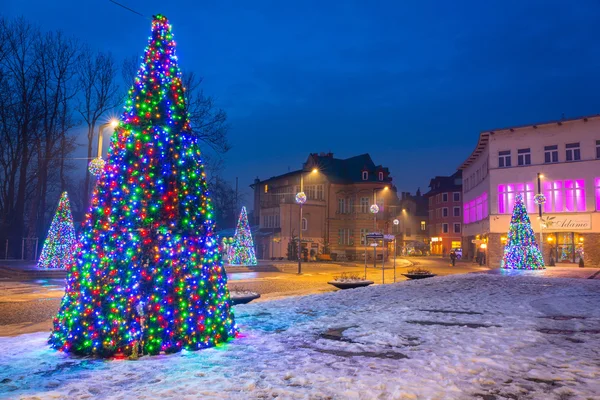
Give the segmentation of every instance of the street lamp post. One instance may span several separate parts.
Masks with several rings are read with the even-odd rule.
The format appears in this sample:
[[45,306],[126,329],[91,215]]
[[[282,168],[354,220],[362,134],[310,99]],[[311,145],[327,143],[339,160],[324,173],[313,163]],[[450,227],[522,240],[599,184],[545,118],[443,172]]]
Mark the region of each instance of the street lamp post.
[[[379,211],[379,206],[377,205],[376,196],[377,191],[382,190],[388,190],[388,186],[386,186],[382,188],[374,188],[373,191],[373,203],[370,208],[370,212],[375,215],[374,216],[374,229],[373,233],[377,232],[377,214]],[[376,262],[377,248],[378,247],[374,246],[374,269],[376,269]],[[384,257],[383,248],[382,250],[382,260]],[[381,261],[383,261],[382,266],[382,272],[383,270],[384,260]],[[385,239],[381,242],[385,245]]]
[[542,194],[541,187],[541,178],[544,176],[538,172],[537,177],[538,195],[536,196],[535,201],[538,205],[538,209],[540,224],[540,243],[539,247],[542,255],[542,261],[543,259],[543,231],[542,210],[542,206],[546,200]]
[[[298,247],[298,274],[301,274],[302,268],[301,264],[302,262],[302,246],[301,248],[302,240],[303,218],[303,205],[307,199],[306,195],[303,190],[303,178],[304,174],[301,170],[300,177],[300,191],[296,195],[295,200],[299,205],[299,224]],[[315,167],[310,173],[315,173],[319,171]]]
[[102,159],[103,139],[103,133],[104,129],[110,126],[114,129],[118,126],[118,120],[113,119],[110,122],[99,125],[98,142],[98,149],[97,158],[90,161],[89,168],[90,172],[97,178],[101,175],[104,168],[105,161]]
[[[394,270],[394,284],[396,281],[396,262],[397,252],[397,248],[396,233],[394,236],[394,253],[393,251],[394,257],[394,262],[393,266]],[[394,218],[393,223],[396,227],[399,225],[399,220]]]

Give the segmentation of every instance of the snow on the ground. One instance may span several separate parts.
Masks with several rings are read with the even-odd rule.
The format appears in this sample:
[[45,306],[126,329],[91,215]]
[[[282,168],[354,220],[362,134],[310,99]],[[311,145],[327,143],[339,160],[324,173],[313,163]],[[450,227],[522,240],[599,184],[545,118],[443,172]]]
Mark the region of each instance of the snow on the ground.
[[86,398],[269,399],[273,398],[292,399],[573,399],[599,398],[600,385],[600,280],[471,274],[450,276],[237,306],[234,311],[243,336],[218,348],[165,356],[145,357],[137,361],[109,361],[76,358],[48,349],[45,332],[0,339],[0,395],[9,398]]

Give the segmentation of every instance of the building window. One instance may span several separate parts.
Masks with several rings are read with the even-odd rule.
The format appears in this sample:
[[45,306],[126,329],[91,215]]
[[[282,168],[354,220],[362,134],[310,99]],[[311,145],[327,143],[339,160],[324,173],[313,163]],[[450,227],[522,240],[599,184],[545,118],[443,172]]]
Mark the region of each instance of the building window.
[[551,146],[546,146],[544,147],[545,155],[545,163],[554,163],[558,162],[558,147],[557,145],[553,145]]
[[411,230],[411,228],[410,227],[406,227],[405,229],[405,233],[407,237],[410,237],[412,233]]
[[487,218],[489,214],[488,205],[488,201],[487,192],[485,192],[473,200],[464,204],[463,209],[463,223],[466,224],[476,222],[483,219]]
[[348,198],[348,202],[347,213],[353,214],[354,212],[354,199],[355,198],[352,197]]
[[448,200],[448,193],[443,193],[442,196],[442,202],[447,202]]
[[346,213],[346,203],[344,198],[338,198],[338,212],[339,214],[343,214]]
[[317,185],[316,190],[316,198],[319,200],[324,200],[324,186],[322,185]]
[[360,231],[360,241],[361,245],[366,245],[366,236],[368,232],[368,230],[364,228],[361,228]]
[[448,223],[443,223],[442,226],[442,232],[445,233],[449,233],[449,227]]
[[304,187],[307,198],[308,199],[315,199],[316,193],[316,189],[314,185],[306,185]]
[[264,216],[263,217],[263,227],[267,227],[267,220],[268,220],[266,215]]
[[[421,231],[426,231],[427,227],[426,226],[426,221],[421,221],[420,223],[420,227]],[[600,178],[597,180],[600,181]]]
[[368,213],[369,211],[369,198],[367,197],[361,197],[360,200],[360,212],[363,213]]
[[499,167],[501,168],[506,167],[510,167],[511,165],[511,151],[509,150],[507,151],[500,151],[499,154]]
[[268,186],[266,183],[264,186],[264,193],[268,193]]
[[362,180],[368,180],[368,171],[363,171],[362,174]]
[[521,166],[527,165],[531,165],[531,153],[530,148],[525,148],[527,149],[518,149],[518,165]]
[[460,207],[455,207],[457,206],[453,207],[453,216],[456,217],[460,217]]
[[548,181],[544,181],[543,189],[546,199],[546,203],[544,203],[544,212],[579,212],[586,211],[585,186],[585,180],[580,180]]
[[581,159],[580,154],[580,144],[578,143],[569,143],[571,144],[566,144],[566,161],[576,161]]
[[280,227],[280,222],[279,215],[276,215],[275,218],[275,227]]
[[307,220],[308,219],[304,218],[302,220],[302,231],[306,231],[308,226]]
[[434,211],[436,211],[436,219],[439,219],[440,217],[440,208],[438,208]]
[[352,244],[351,237],[351,230],[349,229],[339,229],[338,232],[338,244],[343,245],[348,245]]
[[596,140],[596,158],[599,159],[600,159],[600,140]]
[[439,204],[440,202],[440,196],[439,192],[436,196],[436,204]]
[[461,224],[459,223],[454,223],[454,233],[461,233]]
[[448,209],[449,208],[445,207],[443,208],[442,209],[442,216],[444,217],[448,217]]
[[498,186],[498,214],[512,214],[514,206],[515,198],[516,194],[522,194],[528,213],[535,212],[534,196],[535,194],[534,185],[531,181],[526,183],[506,184]]
[[381,181],[383,181],[384,177],[384,176],[383,172],[379,172],[378,174],[380,182]]
[[600,211],[600,177],[599,177],[595,179],[595,186],[596,204],[596,211]]
[[460,200],[460,192],[454,192],[453,195],[453,201],[455,202],[459,202]]

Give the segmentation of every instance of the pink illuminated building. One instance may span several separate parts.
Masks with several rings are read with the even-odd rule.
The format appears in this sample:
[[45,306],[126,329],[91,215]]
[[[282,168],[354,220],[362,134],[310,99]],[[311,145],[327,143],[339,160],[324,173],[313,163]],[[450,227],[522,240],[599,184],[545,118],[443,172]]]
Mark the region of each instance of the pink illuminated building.
[[[507,128],[481,132],[475,149],[459,168],[463,174],[463,251],[466,257],[484,256],[483,260],[491,267],[498,267],[502,254],[516,195],[522,194],[534,230],[538,235],[542,229],[542,251],[547,264],[551,258],[558,263],[577,263],[582,257],[587,265],[600,265],[600,115]],[[539,206],[534,202],[537,193],[543,194],[546,200],[542,207],[542,219],[539,218]]]

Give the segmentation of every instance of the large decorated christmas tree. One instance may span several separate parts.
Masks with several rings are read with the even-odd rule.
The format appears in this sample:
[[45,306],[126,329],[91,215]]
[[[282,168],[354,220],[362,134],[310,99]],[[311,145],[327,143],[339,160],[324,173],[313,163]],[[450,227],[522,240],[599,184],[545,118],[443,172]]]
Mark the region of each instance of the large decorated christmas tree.
[[507,241],[502,262],[502,267],[508,269],[545,269],[543,258],[535,239],[535,236],[531,226],[530,220],[521,194],[517,194],[515,199],[515,203],[509,229]]
[[214,228],[213,208],[209,197],[198,137],[193,134],[186,109],[186,99],[170,24],[164,16],[158,15],[153,18],[151,37],[134,84],[130,90],[123,115],[113,137],[107,161],[93,194],[91,207],[87,215],[76,260],[68,271],[66,292],[60,307],[49,342],[56,349],[77,354],[98,356],[152,354],[204,348],[233,338],[236,334],[224,269]]
[[232,244],[230,246],[228,250],[228,260],[231,265],[257,265],[253,241],[248,221],[246,208],[242,207]]
[[38,268],[65,268],[73,264],[77,244],[74,226],[67,192],[63,192],[61,196],[46,239],[38,261]]

